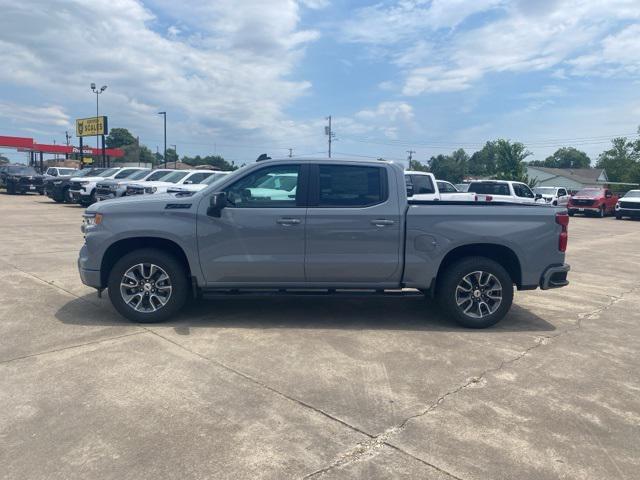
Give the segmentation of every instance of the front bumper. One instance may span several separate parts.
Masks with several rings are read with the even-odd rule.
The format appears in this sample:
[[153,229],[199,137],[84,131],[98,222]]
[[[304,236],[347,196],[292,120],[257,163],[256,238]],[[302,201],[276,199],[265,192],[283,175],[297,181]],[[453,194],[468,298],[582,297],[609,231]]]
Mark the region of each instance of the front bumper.
[[567,277],[570,267],[567,263],[560,265],[555,265],[547,268],[542,275],[540,282],[540,289],[545,290],[564,287],[569,284]]
[[599,213],[601,209],[601,206],[568,206],[567,208],[570,213]]
[[78,260],[78,268],[80,276],[82,283],[88,286],[99,289],[102,288],[101,274],[100,270],[88,268],[89,258],[88,251],[86,245],[81,248]]
[[625,216],[635,218],[640,218],[640,209],[635,209],[619,208],[615,210],[616,217],[617,216]]

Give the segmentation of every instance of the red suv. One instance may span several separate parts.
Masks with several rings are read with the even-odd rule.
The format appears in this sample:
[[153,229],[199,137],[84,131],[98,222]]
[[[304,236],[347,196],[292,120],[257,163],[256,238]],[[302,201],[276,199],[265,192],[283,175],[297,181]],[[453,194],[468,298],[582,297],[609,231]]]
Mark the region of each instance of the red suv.
[[618,196],[614,194],[608,189],[597,187],[585,188],[579,191],[569,199],[569,202],[567,207],[569,216],[573,216],[577,213],[586,214],[591,214],[602,217],[608,214],[614,215],[615,211],[615,206],[618,200]]

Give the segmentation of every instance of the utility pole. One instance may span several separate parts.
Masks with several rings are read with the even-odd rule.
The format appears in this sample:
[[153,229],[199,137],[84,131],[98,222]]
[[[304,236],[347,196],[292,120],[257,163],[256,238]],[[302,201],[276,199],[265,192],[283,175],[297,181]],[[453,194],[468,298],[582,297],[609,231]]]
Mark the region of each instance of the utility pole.
[[332,130],[332,118],[333,117],[329,116],[327,118],[328,122],[328,126],[325,126],[325,133],[328,137],[328,158],[331,158],[331,150],[332,140],[335,135]]
[[409,154],[408,157],[409,167],[407,168],[411,169],[412,163],[412,157],[415,152],[416,154],[416,151],[410,150],[406,152]]
[[291,148],[287,149],[289,150],[289,158],[292,158],[292,153],[293,149]]
[[167,112],[165,111],[161,111],[163,112],[158,112],[159,115],[163,115],[164,119],[164,168],[167,168],[167,155],[166,132],[166,116]]

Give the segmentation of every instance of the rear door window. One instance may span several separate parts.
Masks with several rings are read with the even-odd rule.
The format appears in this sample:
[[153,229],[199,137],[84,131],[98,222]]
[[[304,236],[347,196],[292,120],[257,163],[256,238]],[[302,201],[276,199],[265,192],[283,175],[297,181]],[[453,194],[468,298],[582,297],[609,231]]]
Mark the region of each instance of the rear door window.
[[363,207],[375,205],[384,202],[388,196],[386,185],[386,172],[384,168],[367,166],[339,165],[319,165],[319,188],[318,207]]
[[434,194],[435,190],[431,180],[429,176],[425,175],[409,175],[413,186],[413,194]]
[[440,182],[437,182],[440,193],[453,193],[457,192],[456,188],[451,184],[447,182],[442,181],[438,181]]
[[469,187],[468,192],[480,194],[493,195],[499,195],[510,196],[510,193],[508,184],[501,183],[483,182],[476,183],[471,183]]
[[514,183],[513,185],[514,191],[516,196],[524,198],[535,198],[535,196],[529,187],[526,185],[518,183]]

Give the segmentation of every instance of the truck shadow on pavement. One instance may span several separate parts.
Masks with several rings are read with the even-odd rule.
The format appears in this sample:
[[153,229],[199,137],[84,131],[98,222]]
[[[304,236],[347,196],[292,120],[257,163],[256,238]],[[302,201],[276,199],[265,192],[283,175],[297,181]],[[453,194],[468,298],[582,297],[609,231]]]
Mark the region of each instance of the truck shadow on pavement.
[[[303,329],[443,331],[458,331],[475,332],[480,330],[466,329],[438,312],[435,302],[419,298],[385,298],[365,299],[325,297],[321,298],[295,297],[268,298],[222,298],[192,302],[174,319],[163,323],[150,325],[173,327],[178,334],[188,335],[191,328],[275,329],[280,328]],[[56,312],[55,317],[65,324],[96,326],[133,326],[115,311],[107,298],[97,299],[94,294],[69,301]],[[526,309],[514,304],[509,314],[499,324],[483,332],[549,332],[557,329],[554,325]]]

